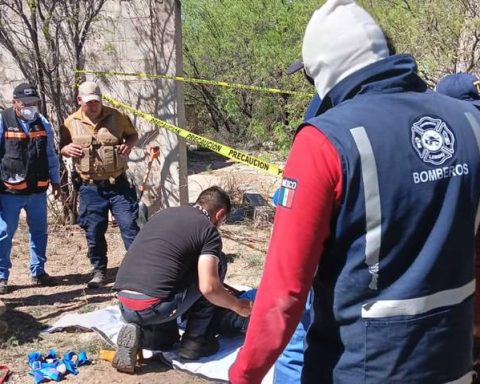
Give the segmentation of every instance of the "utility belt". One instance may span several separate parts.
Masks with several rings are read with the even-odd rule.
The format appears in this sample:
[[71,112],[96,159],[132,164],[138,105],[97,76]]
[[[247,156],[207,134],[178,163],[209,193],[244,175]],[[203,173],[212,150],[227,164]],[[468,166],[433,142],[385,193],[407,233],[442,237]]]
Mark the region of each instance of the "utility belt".
[[128,179],[125,173],[122,173],[122,174],[114,178],[115,177],[109,177],[108,179],[102,180],[97,180],[87,179],[89,180],[82,179],[82,184],[85,185],[89,185],[93,184],[101,186],[109,186],[113,185],[127,182],[128,184]]
[[102,180],[84,179],[77,173],[73,171],[72,178],[73,184],[77,192],[81,185],[96,185],[104,188],[112,185],[129,183],[128,177],[127,177],[126,173],[122,173],[122,174],[116,177],[111,177],[107,179]]

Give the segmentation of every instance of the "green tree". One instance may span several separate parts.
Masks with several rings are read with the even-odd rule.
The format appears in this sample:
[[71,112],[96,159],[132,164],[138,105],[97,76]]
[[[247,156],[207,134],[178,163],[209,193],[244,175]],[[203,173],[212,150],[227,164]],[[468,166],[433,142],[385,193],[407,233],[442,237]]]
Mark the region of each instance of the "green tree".
[[[52,120],[57,123],[61,122],[66,115],[72,111],[76,89],[74,85],[78,79],[74,72],[75,68],[83,68],[84,62],[84,46],[92,25],[103,6],[106,0],[0,0],[0,46],[4,48],[14,60],[23,77],[39,88],[42,97],[43,112],[49,115]],[[51,109],[46,111],[47,101]]]
[[[305,26],[312,12],[322,2],[308,1],[263,0],[257,1],[218,0],[183,0],[182,4],[185,63],[185,71],[188,76],[281,89],[313,92],[313,88],[299,75],[287,77],[285,71],[289,64],[301,57],[301,44]],[[186,89],[186,99],[189,116],[195,116],[193,129],[200,127],[214,134],[225,142],[243,142],[246,147],[254,147],[266,141],[271,141],[287,147],[292,135],[310,98],[285,95],[260,93],[248,90],[214,87],[200,84],[190,86]]]
[[[106,0],[0,0],[0,45],[13,59],[19,71],[27,81],[38,86],[42,100],[42,111],[57,127],[76,105],[75,98],[77,90],[75,86],[79,80],[79,76],[74,72],[76,68],[84,68],[84,46],[92,25],[103,6]],[[76,208],[76,194],[68,188],[66,169],[62,166],[62,187],[66,195],[63,207],[63,219],[71,223],[75,222]]]
[[406,52],[412,54],[416,59],[419,65],[419,71],[423,78],[433,86],[444,74],[462,71],[480,73],[480,2],[476,0],[363,0],[362,4],[372,13],[396,43],[397,49],[400,53]]
[[[325,1],[311,0],[182,0],[183,30],[185,46],[185,72],[189,76],[284,89],[312,92],[312,88],[301,75],[286,76],[285,71],[289,64],[301,56],[301,45],[305,27],[313,11],[322,5]],[[417,60],[420,73],[432,87],[444,74],[465,71],[480,74],[480,2],[476,0],[358,0],[372,14],[392,38],[399,53],[411,53]],[[241,142],[246,147],[258,145],[272,140],[277,147],[287,148],[309,100],[304,97],[262,94],[248,90],[236,90],[203,85],[186,87],[186,99],[190,129],[207,132],[226,142]]]

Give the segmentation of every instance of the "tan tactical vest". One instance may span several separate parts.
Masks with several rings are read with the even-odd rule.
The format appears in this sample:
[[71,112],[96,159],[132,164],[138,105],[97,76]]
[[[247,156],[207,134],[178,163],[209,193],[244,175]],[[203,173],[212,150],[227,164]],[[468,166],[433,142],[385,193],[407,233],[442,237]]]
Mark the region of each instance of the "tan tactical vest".
[[83,153],[82,158],[74,158],[73,162],[77,171],[83,179],[98,180],[105,180],[112,177],[115,178],[122,174],[127,168],[127,158],[118,154],[118,149],[121,143],[121,139],[116,135],[115,128],[108,129],[102,126],[97,132],[92,132],[92,130],[85,126],[78,120],[73,120],[71,132],[72,142],[81,146]]

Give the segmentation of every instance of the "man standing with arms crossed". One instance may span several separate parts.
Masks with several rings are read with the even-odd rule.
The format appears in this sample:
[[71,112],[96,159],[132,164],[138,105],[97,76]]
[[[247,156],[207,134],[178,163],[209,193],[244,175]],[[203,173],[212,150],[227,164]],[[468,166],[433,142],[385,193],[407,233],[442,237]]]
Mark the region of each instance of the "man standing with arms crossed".
[[316,91],[322,100],[319,116],[302,124],[297,134],[286,165],[280,198],[262,280],[257,295],[244,346],[230,370],[231,384],[258,384],[288,341],[301,316],[308,291],[313,283],[314,315],[307,337],[302,383],[408,383],[413,384],[470,383],[472,379],[472,336],[475,283],[474,260],[474,243],[480,217],[478,210],[480,198],[480,114],[473,106],[429,91],[424,81],[418,77],[415,60],[409,55],[388,56],[388,48],[382,31],[369,15],[354,0],[328,0],[312,17],[306,29],[302,52],[306,73],[314,79]]
[[126,174],[128,157],[139,136],[128,117],[115,109],[102,105],[101,91],[97,84],[88,80],[80,85],[77,101],[81,108],[66,119],[60,131],[60,140],[61,154],[66,157],[72,157],[75,169],[79,176],[79,224],[85,230],[88,246],[88,253],[93,269],[92,279],[88,283],[88,288],[98,288],[106,283],[107,257],[107,246],[105,235],[108,224],[108,212],[111,211],[118,225],[126,250],[130,246],[139,230],[137,223],[138,203],[135,188],[131,186]]

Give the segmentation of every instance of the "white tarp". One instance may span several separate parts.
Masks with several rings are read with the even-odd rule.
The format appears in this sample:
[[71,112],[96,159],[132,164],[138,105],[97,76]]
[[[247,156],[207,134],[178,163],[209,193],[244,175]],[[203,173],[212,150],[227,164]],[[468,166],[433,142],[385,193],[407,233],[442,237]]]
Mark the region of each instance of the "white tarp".
[[[176,369],[184,371],[213,380],[221,382],[228,382],[228,370],[235,360],[239,349],[243,343],[243,337],[239,336],[234,338],[220,337],[220,349],[216,354],[193,361],[184,360],[177,355],[175,351],[170,352],[152,351],[143,350],[145,358],[149,358],[154,354],[161,353],[164,359]],[[49,328],[45,332],[49,333],[72,329],[76,329],[91,330],[96,332],[107,342],[113,346],[116,344],[117,336],[120,329],[124,323],[117,305],[96,311],[82,314],[76,313],[67,314],[57,321]],[[269,384],[273,383],[273,369],[271,369],[261,384]]]

